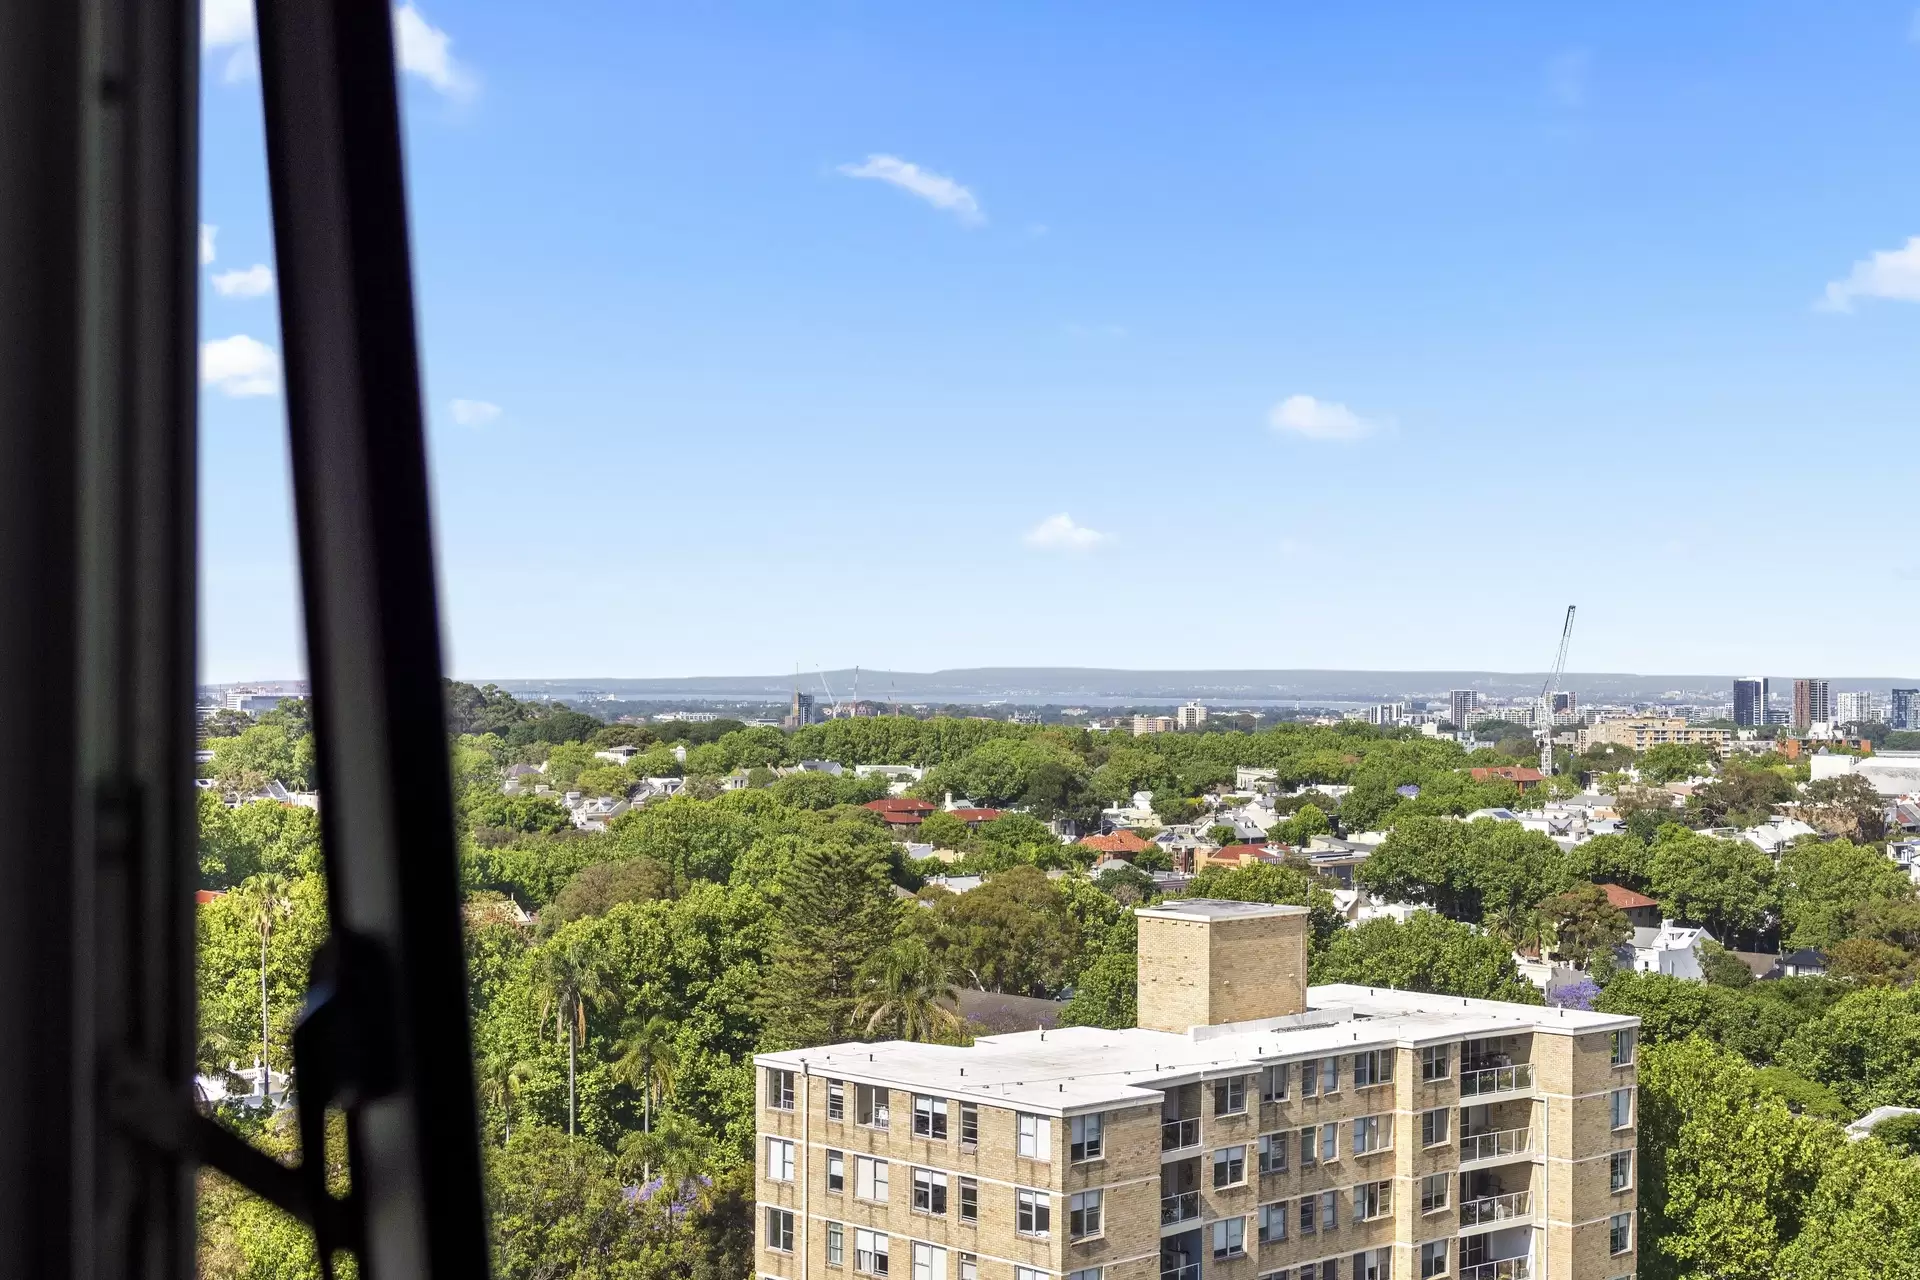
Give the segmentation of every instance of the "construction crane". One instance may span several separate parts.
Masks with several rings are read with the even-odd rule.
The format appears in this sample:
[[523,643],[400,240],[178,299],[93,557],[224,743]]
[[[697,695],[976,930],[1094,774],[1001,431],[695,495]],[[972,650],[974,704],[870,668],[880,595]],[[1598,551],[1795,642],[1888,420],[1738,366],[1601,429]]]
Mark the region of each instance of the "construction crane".
[[1544,778],[1554,773],[1553,741],[1554,715],[1553,697],[1563,675],[1576,609],[1574,605],[1568,605],[1566,612],[1562,632],[1553,666],[1543,686],[1540,702],[1540,738],[1541,742],[1540,771]]

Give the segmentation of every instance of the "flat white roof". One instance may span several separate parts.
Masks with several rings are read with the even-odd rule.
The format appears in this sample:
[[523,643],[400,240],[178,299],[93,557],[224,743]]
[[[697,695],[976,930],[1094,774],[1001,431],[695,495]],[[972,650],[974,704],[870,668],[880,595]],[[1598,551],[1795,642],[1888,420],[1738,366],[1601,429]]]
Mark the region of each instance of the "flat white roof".
[[1207,899],[1175,899],[1150,908],[1135,908],[1136,915],[1144,917],[1191,920],[1196,919],[1209,920],[1248,919],[1307,914],[1308,909],[1303,906]]
[[1198,1027],[1185,1034],[1145,1030],[1074,1027],[981,1037],[970,1048],[903,1041],[844,1044],[756,1055],[757,1065],[1055,1115],[1154,1102],[1165,1087],[1226,1075],[1247,1073],[1266,1065],[1372,1048],[1404,1047],[1528,1032],[1574,1035],[1638,1026],[1636,1017],[1335,984],[1309,988],[1307,1014],[1219,1026]]

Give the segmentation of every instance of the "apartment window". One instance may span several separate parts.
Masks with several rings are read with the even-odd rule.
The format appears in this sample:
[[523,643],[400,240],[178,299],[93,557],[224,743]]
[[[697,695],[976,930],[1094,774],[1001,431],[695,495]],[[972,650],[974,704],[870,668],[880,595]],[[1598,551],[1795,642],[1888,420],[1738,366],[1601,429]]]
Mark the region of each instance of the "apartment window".
[[845,1084],[839,1080],[830,1079],[826,1082],[827,1098],[827,1118],[836,1121],[843,1121],[845,1117]]
[[1612,1127],[1617,1130],[1629,1127],[1632,1123],[1632,1090],[1628,1089],[1613,1090],[1610,1096],[1611,1119]]
[[977,1104],[963,1101],[960,1105],[960,1141],[964,1149],[977,1146],[979,1134],[979,1116]]
[[1288,1163],[1288,1148],[1287,1135],[1283,1133],[1261,1135],[1258,1141],[1258,1168],[1261,1173],[1283,1173],[1287,1171]]
[[1103,1270],[1099,1267],[1093,1267],[1079,1269],[1068,1273],[1067,1280],[1102,1280]]
[[1449,1256],[1449,1241],[1439,1240],[1421,1244],[1419,1254],[1421,1280],[1431,1280],[1448,1274]]
[[1258,1241],[1262,1244],[1278,1243],[1287,1240],[1288,1205],[1283,1202],[1261,1205],[1258,1211]]
[[1320,1225],[1323,1232],[1334,1231],[1337,1226],[1337,1211],[1336,1192],[1329,1190],[1320,1194]]
[[1015,1265],[1014,1270],[1014,1280],[1052,1280],[1047,1273],[1031,1267]]
[[946,1249],[923,1242],[913,1242],[912,1247],[912,1280],[946,1280]]
[[1292,1280],[1293,1272],[1291,1268],[1280,1268],[1280,1269],[1260,1274],[1257,1280]]
[[855,1232],[855,1270],[866,1274],[883,1277],[889,1275],[889,1238],[885,1234],[858,1227]]
[[1440,1108],[1423,1112],[1421,1116],[1421,1128],[1422,1146],[1431,1147],[1445,1144],[1449,1141],[1450,1129],[1450,1108]]
[[948,1135],[948,1105],[946,1099],[915,1094],[913,1101],[913,1132],[917,1136],[944,1141]]
[[845,1255],[845,1230],[843,1224],[836,1222],[828,1222],[825,1227],[826,1233],[825,1245],[827,1265],[837,1267],[844,1265]]
[[1338,1280],[1337,1259],[1328,1259],[1319,1263],[1309,1263],[1301,1268],[1300,1280]]
[[1392,1183],[1389,1179],[1356,1186],[1353,1192],[1353,1218],[1357,1223],[1383,1216],[1390,1212]]
[[1213,1154],[1213,1187],[1219,1189],[1242,1184],[1246,1181],[1245,1164],[1246,1146],[1241,1145],[1217,1149]]
[[1392,1272],[1392,1251],[1389,1247],[1360,1252],[1353,1257],[1353,1280],[1390,1280]]
[[1609,1224],[1609,1246],[1611,1254],[1616,1255],[1629,1251],[1632,1247],[1632,1216],[1629,1212],[1611,1216]]
[[1218,1221],[1213,1224],[1213,1257],[1217,1260],[1232,1258],[1243,1255],[1245,1251],[1245,1218],[1235,1217]]
[[1615,1067],[1630,1065],[1634,1062],[1636,1031],[1630,1028],[1610,1032],[1611,1065]]
[[970,1253],[960,1253],[958,1261],[958,1273],[957,1280],[979,1280],[979,1265],[977,1255]]
[[1609,1169],[1610,1175],[1610,1190],[1616,1193],[1630,1189],[1632,1185],[1633,1151],[1629,1150],[1611,1152]]
[[1321,1140],[1320,1159],[1322,1163],[1330,1163],[1338,1159],[1337,1122],[1327,1122],[1321,1126]]
[[1316,1156],[1318,1148],[1316,1127],[1310,1126],[1299,1131],[1300,1145],[1300,1166],[1303,1171],[1316,1167]]
[[1316,1060],[1306,1060],[1299,1064],[1301,1068],[1300,1079],[1301,1093],[1303,1097],[1314,1097],[1318,1094],[1319,1065]]
[[1070,1237],[1075,1240],[1101,1235],[1102,1229],[1103,1191],[1093,1190],[1073,1194],[1069,1200],[1069,1221]]
[[1317,1197],[1309,1195],[1301,1198],[1298,1209],[1298,1234],[1303,1237],[1314,1235],[1317,1229],[1318,1216],[1317,1211]]
[[1441,1211],[1448,1208],[1450,1175],[1443,1173],[1423,1177],[1421,1181],[1421,1212],[1427,1214]]
[[979,1214],[979,1194],[977,1181],[972,1178],[962,1177],[959,1181],[959,1218],[964,1222],[977,1222]]
[[1450,1068],[1450,1048],[1444,1044],[1422,1048],[1420,1052],[1422,1080],[1428,1082],[1448,1079]]
[[794,1071],[769,1067],[766,1072],[766,1105],[772,1109],[792,1111],[795,1106],[795,1086]]
[[1214,1085],[1214,1115],[1221,1116],[1243,1114],[1246,1109],[1246,1079],[1242,1075],[1217,1080]]
[[948,1177],[947,1173],[916,1167],[912,1172],[912,1208],[918,1212],[944,1216],[947,1211],[948,1187]]
[[1027,1235],[1044,1236],[1050,1233],[1050,1202],[1046,1192],[1037,1190],[1016,1189],[1016,1228],[1019,1233]]
[[1393,1066],[1394,1050],[1389,1049],[1363,1052],[1353,1056],[1353,1082],[1356,1089],[1390,1083],[1393,1078]]
[[1070,1122],[1070,1157],[1073,1162],[1082,1162],[1100,1158],[1103,1154],[1103,1116],[1097,1112],[1073,1117]]
[[794,1247],[794,1214],[789,1210],[768,1206],[765,1215],[765,1247],[775,1251],[791,1253]]
[[1392,1146],[1392,1117],[1389,1113],[1355,1118],[1351,1123],[1351,1142],[1353,1154],[1357,1156],[1388,1149]]
[[855,1196],[860,1199],[876,1202],[887,1202],[889,1189],[889,1169],[886,1161],[864,1156],[857,1156],[855,1162]]
[[1051,1120],[1046,1117],[1022,1113],[1017,1116],[1017,1154],[1022,1157],[1042,1161],[1050,1160],[1051,1132]]
[[1262,1101],[1267,1102],[1277,1102],[1286,1100],[1289,1096],[1290,1074],[1290,1064],[1279,1064],[1266,1067],[1262,1073]]
[[795,1175],[796,1146],[793,1141],[771,1137],[767,1142],[767,1175],[771,1180],[791,1182]]
[[829,1149],[826,1153],[826,1182],[828,1191],[837,1193],[844,1192],[846,1169],[844,1152]]
[[887,1130],[890,1126],[890,1095],[886,1088],[861,1084],[856,1086],[856,1124]]
[[1339,1091],[1339,1057],[1330,1056],[1320,1060],[1320,1093],[1325,1096]]

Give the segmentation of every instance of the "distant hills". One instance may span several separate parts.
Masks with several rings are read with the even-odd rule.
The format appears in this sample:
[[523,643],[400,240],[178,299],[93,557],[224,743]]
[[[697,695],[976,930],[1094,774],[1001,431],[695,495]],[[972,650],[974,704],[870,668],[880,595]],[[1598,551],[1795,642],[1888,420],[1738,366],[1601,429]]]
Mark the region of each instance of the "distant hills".
[[[1443,697],[1449,689],[1473,689],[1492,699],[1537,695],[1546,677],[1544,672],[1288,670],[1129,670],[1062,667],[987,667],[918,672],[861,669],[858,674],[858,695],[865,699],[908,702],[1127,703],[1159,703],[1199,699],[1217,703],[1366,702],[1412,697]],[[797,678],[790,674],[637,679],[603,677],[551,680],[498,679],[491,682],[514,694],[561,698],[780,700],[791,694]],[[1679,700],[1730,700],[1733,675],[1581,672],[1565,674],[1560,685],[1589,702],[1650,701],[1677,696]],[[800,673],[798,687],[818,698],[826,691],[843,700],[854,697],[855,671],[842,669]],[[1911,677],[1831,677],[1834,691],[1920,684]],[[1775,677],[1790,690],[1792,677]]]

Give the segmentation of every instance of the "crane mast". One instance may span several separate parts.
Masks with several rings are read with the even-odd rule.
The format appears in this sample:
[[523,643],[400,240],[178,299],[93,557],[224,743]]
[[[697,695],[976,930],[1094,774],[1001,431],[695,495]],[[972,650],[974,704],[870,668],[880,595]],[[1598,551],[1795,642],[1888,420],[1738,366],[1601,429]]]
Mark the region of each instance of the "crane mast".
[[1554,663],[1543,687],[1540,703],[1541,746],[1540,771],[1544,778],[1554,773],[1553,749],[1553,695],[1563,676],[1576,608],[1570,604],[1566,611],[1563,627]]

